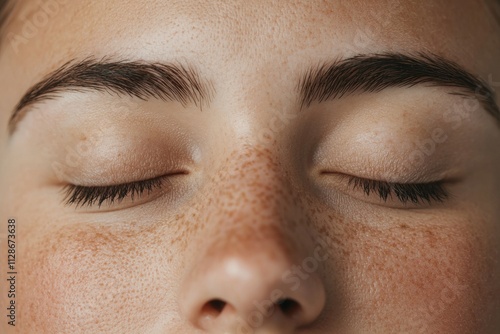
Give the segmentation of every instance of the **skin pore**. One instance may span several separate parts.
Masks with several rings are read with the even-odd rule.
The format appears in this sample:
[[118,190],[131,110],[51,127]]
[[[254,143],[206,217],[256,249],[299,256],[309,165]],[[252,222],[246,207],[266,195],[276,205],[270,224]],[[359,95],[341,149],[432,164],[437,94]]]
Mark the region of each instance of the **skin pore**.
[[[0,324],[7,333],[496,333],[500,332],[500,167],[498,98],[484,91],[429,81],[368,91],[354,89],[341,96],[301,103],[300,87],[306,73],[361,55],[405,55],[420,59],[427,54],[457,65],[491,92],[500,89],[500,26],[487,1],[225,1],[57,1],[46,21],[35,21],[41,10],[40,2],[27,0],[13,6],[1,31],[0,66],[0,215],[2,230],[10,217],[17,221],[17,327]],[[12,115],[27,92],[62,67],[87,61],[98,63],[169,64],[193,74],[204,88],[205,102],[143,92],[142,96],[106,87],[97,90],[79,87],[72,82],[64,89],[21,109],[13,126]],[[404,184],[416,185],[405,195],[445,189],[441,200],[402,201],[394,188]],[[118,200],[68,200],[75,191],[101,193],[104,186],[111,193],[127,192]],[[146,77],[105,67],[97,71],[101,78],[129,78],[136,83]],[[6,244],[2,238],[1,275],[6,271]],[[1,309],[7,308],[7,290],[1,290]],[[144,186],[142,195],[136,182],[161,178]],[[37,22],[36,31],[26,35],[28,22]],[[381,199],[384,187],[390,186],[390,195]]]

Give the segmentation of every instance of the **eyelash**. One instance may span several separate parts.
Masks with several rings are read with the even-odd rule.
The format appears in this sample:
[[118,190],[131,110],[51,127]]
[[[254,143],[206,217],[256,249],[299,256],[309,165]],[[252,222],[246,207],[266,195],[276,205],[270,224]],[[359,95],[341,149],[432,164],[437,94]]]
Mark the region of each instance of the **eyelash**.
[[[140,197],[146,192],[149,194],[156,189],[161,189],[165,176],[152,179],[111,186],[89,186],[67,185],[64,190],[66,194],[65,199],[66,206],[75,205],[77,207],[98,205],[96,206],[101,207],[103,203],[107,201],[110,205],[116,202],[120,202],[127,197],[133,201],[135,197]],[[442,203],[449,197],[441,182],[436,182],[417,184],[409,184],[393,183],[366,179],[350,176],[348,183],[354,190],[360,189],[368,196],[374,192],[385,202],[394,195],[396,196],[401,203],[406,204],[409,202],[417,204],[437,202]]]
[[133,201],[135,197],[141,197],[146,191],[148,195],[156,189],[161,189],[165,178],[165,175],[157,178],[123,184],[110,186],[90,186],[92,187],[73,185],[67,185],[63,191],[66,193],[65,200],[66,205],[76,205],[76,207],[88,206],[89,207],[95,205],[99,207],[105,202],[111,205],[116,202],[121,202],[124,198],[129,198]]
[[372,193],[376,194],[385,202],[394,195],[396,196],[401,203],[406,204],[410,202],[414,204],[421,204],[426,203],[430,204],[434,201],[440,203],[444,202],[449,196],[448,192],[444,189],[442,182],[420,183],[422,184],[412,183],[406,184],[372,180],[355,177],[349,177],[349,181],[348,184],[355,190],[360,189],[368,196]]

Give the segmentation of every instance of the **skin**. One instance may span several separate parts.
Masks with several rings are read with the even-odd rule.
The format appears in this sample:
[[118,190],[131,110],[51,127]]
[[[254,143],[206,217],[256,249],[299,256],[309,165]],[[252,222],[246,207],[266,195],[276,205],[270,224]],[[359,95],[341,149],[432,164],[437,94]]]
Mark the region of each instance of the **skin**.
[[[500,174],[500,130],[497,122],[482,109],[468,110],[463,97],[448,94],[448,89],[423,87],[388,89],[376,94],[355,94],[339,100],[313,104],[301,111],[297,104],[296,84],[302,72],[319,62],[352,56],[359,53],[429,51],[456,62],[497,87],[500,80],[500,27],[487,7],[475,1],[405,1],[398,6],[390,1],[147,1],[68,1],[30,41],[16,49],[4,38],[0,58],[0,98],[0,217],[3,223],[13,216],[17,222],[17,327],[7,326],[3,317],[1,327],[11,333],[498,333],[500,329]],[[182,60],[194,65],[216,90],[210,105],[202,109],[163,101],[148,101],[95,93],[71,93],[43,103],[24,118],[11,138],[6,130],[11,111],[27,89],[70,59],[111,55],[162,62]],[[173,179],[165,191],[110,207],[78,209],[64,205],[61,190],[67,183],[110,184],[129,182],[164,174],[179,166],[190,173]],[[401,182],[414,178],[421,182],[441,177],[450,181],[451,200],[418,208],[380,199],[349,187],[346,180],[333,172],[375,179],[391,178]],[[428,140],[438,127],[446,136],[418,167],[408,159],[417,142]],[[277,289],[296,304],[288,310],[259,310]],[[87,147],[75,167],[65,167],[62,181],[51,164],[66,161],[68,150]],[[22,28],[21,14],[35,3],[27,0],[16,6],[5,32],[18,33]],[[458,107],[463,113],[452,121],[443,116]],[[221,313],[211,301],[216,298],[227,303]],[[1,291],[2,310],[7,307],[6,290]],[[2,239],[2,254],[6,254],[6,243]],[[6,256],[0,257],[4,273]],[[325,169],[333,175],[320,176]]]

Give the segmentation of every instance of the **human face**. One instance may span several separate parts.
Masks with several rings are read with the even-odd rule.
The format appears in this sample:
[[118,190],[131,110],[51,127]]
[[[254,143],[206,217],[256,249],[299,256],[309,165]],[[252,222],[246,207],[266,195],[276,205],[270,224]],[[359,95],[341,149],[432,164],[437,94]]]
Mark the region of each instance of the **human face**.
[[16,327],[9,326],[4,315],[1,326],[9,333],[498,333],[500,329],[500,134],[497,100],[489,94],[500,83],[500,28],[485,3],[474,1],[199,1],[73,1],[20,1],[13,7],[2,33],[4,39],[0,51],[0,216],[2,223],[2,282],[7,258],[6,225],[9,218],[16,219],[16,298],[7,298],[8,285],[1,295],[3,314],[12,299],[16,306]]

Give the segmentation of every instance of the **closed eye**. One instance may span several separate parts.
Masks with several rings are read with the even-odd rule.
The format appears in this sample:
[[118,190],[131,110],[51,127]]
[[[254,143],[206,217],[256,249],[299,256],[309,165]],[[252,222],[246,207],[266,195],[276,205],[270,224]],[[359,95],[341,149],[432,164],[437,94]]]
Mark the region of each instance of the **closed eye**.
[[140,181],[108,186],[88,186],[74,185],[70,184],[64,187],[65,196],[64,199],[65,205],[78,207],[89,206],[87,207],[96,206],[101,207],[104,203],[111,205],[115,203],[119,203],[128,197],[132,201],[140,197],[149,195],[157,190],[161,189],[165,180],[169,176],[161,176],[154,178]]
[[354,190],[362,190],[366,196],[376,195],[386,203],[389,199],[397,199],[403,204],[411,203],[416,205],[423,204],[441,203],[449,198],[449,194],[445,188],[442,181],[431,182],[427,183],[395,183],[373,180],[350,176],[346,176],[348,179],[348,185]]

